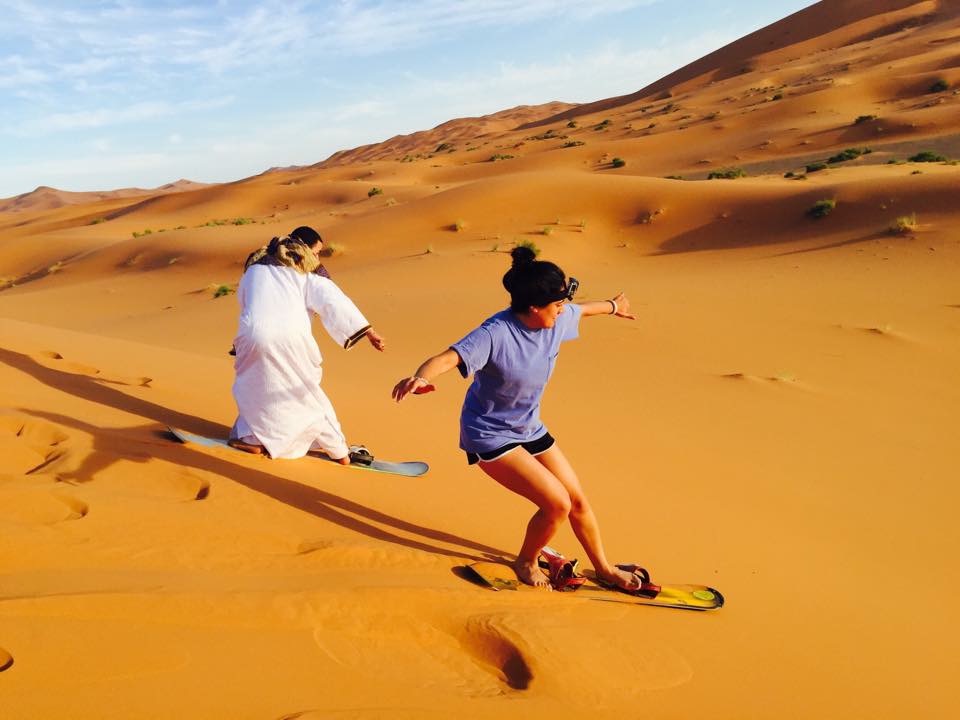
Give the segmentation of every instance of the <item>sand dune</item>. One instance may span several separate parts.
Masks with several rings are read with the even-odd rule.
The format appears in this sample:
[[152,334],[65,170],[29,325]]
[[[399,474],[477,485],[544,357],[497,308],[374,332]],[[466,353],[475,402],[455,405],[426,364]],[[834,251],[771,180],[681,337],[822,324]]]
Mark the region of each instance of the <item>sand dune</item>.
[[[960,167],[948,161],[908,161],[923,150],[958,159],[959,12],[954,3],[843,0],[816,4],[627,96],[596,103],[518,108],[347,151],[310,167],[282,168],[224,185],[46,198],[0,209],[0,689],[5,718],[208,718],[655,717],[951,717],[957,632],[948,601],[958,590],[955,468],[960,356]],[[706,615],[588,600],[569,594],[491,592],[470,582],[462,567],[473,560],[512,558],[532,508],[468,467],[455,445],[464,381],[445,375],[436,394],[393,404],[392,383],[506,304],[500,281],[515,243],[529,240],[581,282],[581,297],[598,300],[626,290],[638,320],[586,319],[579,340],[566,346],[544,403],[544,418],[577,469],[600,518],[608,552],[619,561],[642,561],[660,581],[711,583],[728,598],[724,610]],[[314,225],[336,249],[326,267],[390,341],[384,356],[361,346],[345,354],[316,327],[325,363],[324,383],[349,437],[388,459],[428,461],[431,471],[417,480],[346,470],[318,460],[280,461],[175,443],[166,427],[223,437],[234,419],[230,348],[236,324],[235,287],[247,252],[300,224]],[[582,555],[568,527],[555,540],[570,555]]]

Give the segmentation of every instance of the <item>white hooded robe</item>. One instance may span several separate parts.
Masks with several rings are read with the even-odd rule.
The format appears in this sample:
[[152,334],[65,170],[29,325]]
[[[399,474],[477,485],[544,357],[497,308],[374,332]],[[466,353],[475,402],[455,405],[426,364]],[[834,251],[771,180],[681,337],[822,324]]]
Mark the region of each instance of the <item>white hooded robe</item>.
[[241,309],[238,332],[234,342],[236,353],[233,393],[239,412],[230,437],[261,443],[273,458],[296,458],[304,456],[311,449],[324,451],[334,459],[348,455],[348,447],[331,403],[321,388],[322,356],[312,333],[310,311],[316,313],[327,332],[341,346],[369,324],[357,307],[332,280],[312,273],[303,273],[289,267],[257,264],[248,268],[242,276],[237,293]]

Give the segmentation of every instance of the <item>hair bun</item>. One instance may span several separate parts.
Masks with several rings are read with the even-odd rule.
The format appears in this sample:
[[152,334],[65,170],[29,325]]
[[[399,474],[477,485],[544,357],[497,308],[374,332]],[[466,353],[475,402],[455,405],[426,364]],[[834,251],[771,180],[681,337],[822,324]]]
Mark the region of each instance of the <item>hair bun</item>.
[[512,268],[517,268],[533,263],[536,257],[536,255],[531,248],[524,246],[518,246],[511,251],[512,263]]

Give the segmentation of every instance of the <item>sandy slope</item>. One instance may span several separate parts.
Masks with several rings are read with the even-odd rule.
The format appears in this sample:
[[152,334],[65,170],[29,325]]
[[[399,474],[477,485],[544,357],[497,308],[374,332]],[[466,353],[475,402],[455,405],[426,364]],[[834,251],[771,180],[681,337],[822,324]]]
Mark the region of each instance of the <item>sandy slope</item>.
[[[0,693],[4,718],[463,718],[564,716],[686,718],[951,717],[957,626],[947,600],[959,591],[955,420],[960,404],[960,221],[956,201],[960,167],[941,163],[885,164],[929,147],[947,154],[959,129],[953,92],[928,93],[932,76],[956,82],[956,15],[951,4],[847,1],[807,10],[640,94],[597,108],[564,108],[564,118],[534,127],[457,123],[457,150],[434,154],[450,126],[310,168],[279,170],[231,184],[137,198],[110,197],[59,208],[0,213]],[[661,581],[707,582],[723,589],[728,607],[708,615],[594,602],[567,595],[494,593],[468,583],[457,569],[474,559],[511,556],[532,509],[466,465],[455,441],[464,381],[444,376],[437,394],[392,405],[388,391],[396,380],[505,304],[499,282],[514,243],[525,238],[579,279],[586,299],[627,291],[639,320],[588,319],[577,342],[566,345],[545,402],[545,418],[588,487],[613,558],[643,561]],[[383,458],[428,460],[432,471],[419,480],[365,474],[312,460],[278,461],[175,444],[165,426],[222,436],[232,421],[230,344],[236,321],[235,299],[213,291],[236,282],[247,251],[302,222],[313,225],[343,250],[327,266],[391,342],[385,356],[361,346],[345,354],[317,329],[326,364],[324,383],[352,440],[366,442]],[[847,147],[869,145],[875,152],[798,179],[781,176]],[[732,163],[752,171],[737,181],[690,181]],[[829,216],[813,220],[806,211],[823,198],[837,201]],[[546,116],[524,108],[507,116],[519,124]],[[564,528],[556,545],[578,555],[573,534]],[[908,233],[889,232],[898,217],[917,220]],[[749,73],[721,72],[749,57]],[[550,129],[569,138],[525,139]]]

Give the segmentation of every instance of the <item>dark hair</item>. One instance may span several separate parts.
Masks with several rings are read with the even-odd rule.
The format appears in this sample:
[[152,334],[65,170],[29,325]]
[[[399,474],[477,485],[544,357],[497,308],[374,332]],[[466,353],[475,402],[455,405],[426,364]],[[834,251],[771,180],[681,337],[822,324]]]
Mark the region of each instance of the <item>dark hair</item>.
[[503,285],[511,297],[511,309],[515,312],[525,312],[532,306],[542,307],[566,297],[566,277],[563,271],[554,263],[547,261],[538,261],[534,252],[529,247],[519,246],[512,250],[512,266],[503,277]]
[[303,242],[309,246],[312,246],[319,242],[322,242],[322,238],[318,232],[309,226],[300,226],[289,233],[289,237]]

